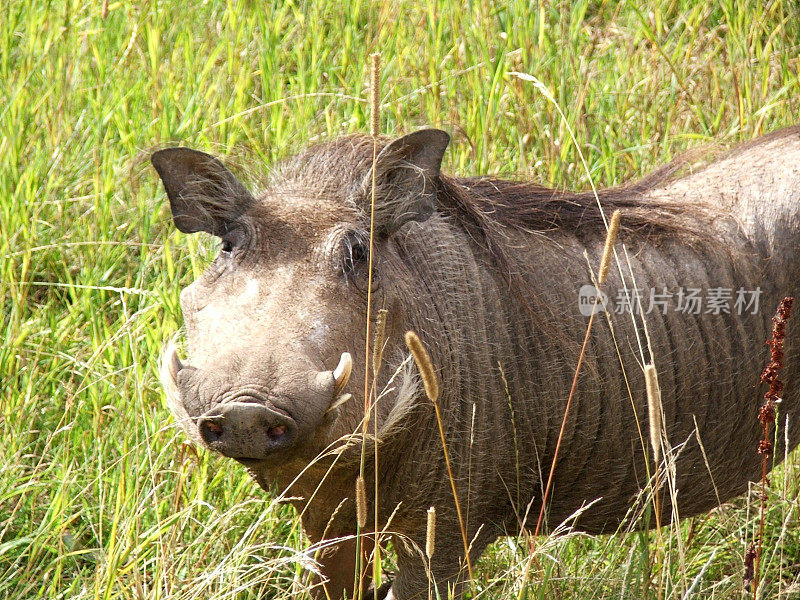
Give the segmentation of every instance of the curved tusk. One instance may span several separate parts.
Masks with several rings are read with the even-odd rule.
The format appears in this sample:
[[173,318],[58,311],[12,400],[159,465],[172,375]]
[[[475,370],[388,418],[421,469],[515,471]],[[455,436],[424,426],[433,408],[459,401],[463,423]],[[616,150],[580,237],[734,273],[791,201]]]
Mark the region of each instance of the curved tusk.
[[168,349],[167,364],[169,373],[173,380],[177,380],[177,376],[179,371],[184,367],[178,356],[176,347],[173,345]]
[[348,352],[344,352],[341,356],[339,363],[333,372],[334,382],[334,397],[337,397],[342,391],[348,382],[352,372],[352,357]]

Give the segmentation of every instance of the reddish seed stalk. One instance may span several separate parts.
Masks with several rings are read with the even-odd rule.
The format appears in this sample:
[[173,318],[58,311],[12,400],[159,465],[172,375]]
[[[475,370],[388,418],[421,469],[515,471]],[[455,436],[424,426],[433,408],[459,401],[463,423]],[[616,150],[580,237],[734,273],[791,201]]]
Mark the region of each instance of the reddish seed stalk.
[[773,334],[771,339],[765,342],[771,349],[771,360],[761,374],[760,382],[770,385],[764,396],[765,400],[759,410],[758,417],[763,429],[763,437],[758,446],[758,452],[762,457],[762,468],[759,529],[756,541],[749,549],[745,557],[745,571],[744,580],[745,586],[752,581],[753,589],[753,599],[757,598],[759,582],[759,570],[763,544],[763,535],[767,502],[766,486],[768,481],[767,477],[768,461],[773,451],[773,443],[771,439],[771,428],[776,419],[776,405],[780,402],[784,384],[779,378],[780,370],[783,366],[784,353],[783,346],[786,335],[786,326],[789,319],[794,298],[786,296],[780,303],[773,319]]

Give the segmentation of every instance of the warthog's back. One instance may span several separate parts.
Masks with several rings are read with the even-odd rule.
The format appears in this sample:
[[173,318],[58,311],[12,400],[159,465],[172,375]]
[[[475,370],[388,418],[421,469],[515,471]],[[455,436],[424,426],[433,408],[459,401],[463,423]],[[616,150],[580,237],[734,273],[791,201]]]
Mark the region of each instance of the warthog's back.
[[[650,227],[633,221],[638,230],[623,232],[617,250],[625,287],[615,266],[604,288],[608,310],[597,317],[559,456],[549,508],[551,526],[560,523],[583,505],[596,501],[576,522],[578,528],[596,532],[614,530],[625,517],[637,517],[630,510],[653,471],[642,364],[652,362],[657,367],[662,395],[666,436],[673,450],[679,516],[701,513],[747,490],[748,482],[760,479],[761,457],[756,451],[762,434],[757,415],[764,391],[759,386],[759,374],[769,359],[769,348],[763,343],[771,336],[772,318],[782,297],[800,293],[797,271],[800,222],[800,131],[795,127],[748,145],[697,173],[651,189],[637,191],[620,203],[612,196],[605,211],[622,204],[622,223],[626,225],[626,202],[635,201],[636,221],[643,220],[638,211],[650,203],[674,216],[675,221],[654,217]],[[514,262],[532,295],[526,300],[539,317],[531,320],[519,300],[505,300],[502,319],[492,314],[494,345],[508,350],[491,358],[506,370],[514,415],[507,425],[515,431],[527,482],[519,500],[537,505],[542,495],[540,472],[547,476],[587,320],[586,298],[593,295],[584,250],[595,265],[602,251],[604,230],[591,222],[591,206],[584,204],[584,212],[547,233],[519,234],[508,245],[518,249]],[[800,441],[798,380],[797,323],[790,323],[783,376],[787,388],[778,419],[793,447]],[[517,467],[505,469],[498,479],[513,489]],[[779,434],[776,452],[782,457],[784,433]],[[493,405],[502,411],[502,396]],[[640,308],[632,292],[638,288]]]

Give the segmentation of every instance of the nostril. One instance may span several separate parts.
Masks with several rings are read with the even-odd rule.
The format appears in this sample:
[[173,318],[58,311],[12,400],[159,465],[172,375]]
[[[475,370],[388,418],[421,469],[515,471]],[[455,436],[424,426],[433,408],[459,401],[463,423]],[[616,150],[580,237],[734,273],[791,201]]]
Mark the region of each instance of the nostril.
[[216,422],[209,420],[203,420],[199,427],[201,436],[206,443],[210,444],[217,441],[222,437],[223,431],[222,425]]
[[273,440],[277,440],[285,434],[287,427],[286,425],[282,425],[278,426],[268,427],[267,433],[268,437]]

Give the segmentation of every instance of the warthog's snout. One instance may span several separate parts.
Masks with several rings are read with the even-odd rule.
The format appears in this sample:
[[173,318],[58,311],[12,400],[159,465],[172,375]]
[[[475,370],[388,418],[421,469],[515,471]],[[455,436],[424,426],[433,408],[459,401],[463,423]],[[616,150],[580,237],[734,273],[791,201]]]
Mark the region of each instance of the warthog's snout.
[[228,402],[214,408],[198,418],[198,431],[204,442],[211,448],[230,458],[241,459],[263,459],[273,452],[291,444],[295,436],[297,428],[295,421],[289,416],[255,402]]
[[167,393],[167,400],[178,421],[197,442],[228,457],[244,461],[272,459],[280,462],[296,446],[302,446],[303,440],[309,438],[328,415],[351,396],[343,392],[352,372],[352,360],[349,353],[343,353],[337,366],[331,371],[310,370],[291,377],[277,377],[269,387],[247,384],[254,377],[244,377],[245,382],[232,385],[224,369],[207,369],[182,364],[174,344],[170,343],[165,350],[161,366],[161,379]]

